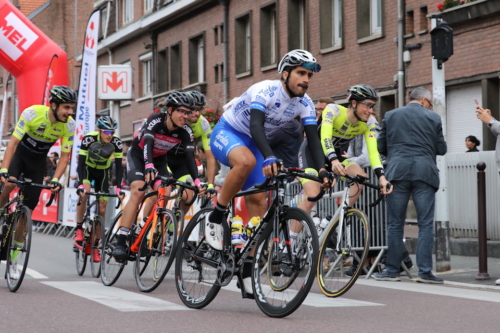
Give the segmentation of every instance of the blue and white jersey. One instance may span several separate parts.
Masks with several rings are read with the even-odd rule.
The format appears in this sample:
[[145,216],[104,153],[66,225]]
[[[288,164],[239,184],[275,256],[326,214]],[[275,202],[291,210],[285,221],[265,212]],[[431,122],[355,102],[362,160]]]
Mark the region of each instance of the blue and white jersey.
[[253,85],[243,94],[238,98],[232,100],[223,115],[224,119],[236,130],[251,137],[250,130],[250,109],[257,109],[265,113],[265,117],[264,128],[266,132],[279,127],[298,116],[301,117],[303,125],[316,125],[316,116],[313,102],[310,97],[306,94],[302,97],[298,97],[290,98],[284,89],[280,80],[266,80]]

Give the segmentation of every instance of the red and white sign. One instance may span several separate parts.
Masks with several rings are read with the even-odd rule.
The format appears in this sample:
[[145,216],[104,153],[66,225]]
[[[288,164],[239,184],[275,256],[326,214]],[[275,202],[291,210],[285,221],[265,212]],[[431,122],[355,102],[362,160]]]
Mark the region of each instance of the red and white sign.
[[6,53],[12,60],[16,61],[23,53],[29,49],[38,38],[38,35],[33,31],[17,16],[13,12],[9,12],[0,23],[0,49]]
[[128,100],[132,99],[132,69],[130,65],[111,65],[107,66],[98,66],[98,98],[104,100]]
[[[45,206],[48,202],[52,193],[51,191],[46,189],[42,189],[37,206],[32,213],[32,220],[45,222],[56,223],[58,222],[58,199],[59,195],[56,195],[51,205],[48,207]],[[9,195],[10,199],[12,199],[18,195],[19,188],[15,188]]]

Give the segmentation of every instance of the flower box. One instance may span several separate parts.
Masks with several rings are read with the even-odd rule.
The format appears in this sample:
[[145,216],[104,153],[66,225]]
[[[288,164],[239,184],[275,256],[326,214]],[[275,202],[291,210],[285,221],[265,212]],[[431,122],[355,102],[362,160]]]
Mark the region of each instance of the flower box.
[[440,13],[434,13],[436,14],[440,14],[443,20],[450,24],[450,25],[474,19],[481,18],[492,15],[496,13],[500,12],[500,1],[496,0],[479,0],[477,1],[454,7],[445,10]]

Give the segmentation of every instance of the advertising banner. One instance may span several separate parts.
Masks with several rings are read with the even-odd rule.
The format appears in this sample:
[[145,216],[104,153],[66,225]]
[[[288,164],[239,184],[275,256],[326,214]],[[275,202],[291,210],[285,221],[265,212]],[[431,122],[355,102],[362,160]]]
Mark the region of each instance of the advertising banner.
[[[37,206],[32,213],[32,221],[37,221],[54,223],[58,223],[58,201],[59,195],[56,195],[52,203],[48,208],[46,205],[49,202],[52,191],[46,189],[42,189]],[[19,188],[15,188],[9,195],[10,199],[12,199],[18,195]]]

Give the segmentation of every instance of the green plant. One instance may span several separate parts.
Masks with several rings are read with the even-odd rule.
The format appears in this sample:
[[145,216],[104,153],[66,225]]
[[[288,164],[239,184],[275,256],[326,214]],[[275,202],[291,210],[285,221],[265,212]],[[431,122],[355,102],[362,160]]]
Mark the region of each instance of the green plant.
[[212,128],[213,130],[213,128],[219,120],[220,118],[220,116],[216,110],[210,109],[209,110],[205,110],[202,114],[204,118],[205,117],[210,124]]
[[467,3],[473,2],[477,0],[445,0],[441,3],[436,4],[437,8],[441,11],[454,7],[466,4]]

